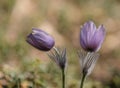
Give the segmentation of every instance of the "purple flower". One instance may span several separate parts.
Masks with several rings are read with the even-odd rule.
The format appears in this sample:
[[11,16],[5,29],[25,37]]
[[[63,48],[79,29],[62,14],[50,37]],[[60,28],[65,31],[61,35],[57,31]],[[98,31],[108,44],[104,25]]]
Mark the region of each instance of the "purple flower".
[[27,36],[27,40],[26,41],[33,46],[38,49],[44,51],[48,51],[54,46],[55,42],[53,38],[51,37],[53,36],[51,36],[42,30],[35,28],[32,29],[32,33],[31,33]]
[[80,38],[80,43],[83,49],[90,52],[96,52],[100,50],[98,49],[100,49],[104,39],[105,35],[105,27],[104,29],[103,25],[100,25],[97,29],[96,26],[92,21],[89,21],[85,23],[81,29]]

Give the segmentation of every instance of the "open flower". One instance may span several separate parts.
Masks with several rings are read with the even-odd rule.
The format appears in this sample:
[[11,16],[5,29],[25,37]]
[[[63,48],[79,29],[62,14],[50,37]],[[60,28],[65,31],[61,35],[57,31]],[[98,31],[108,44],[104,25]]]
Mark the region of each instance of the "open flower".
[[92,21],[89,21],[85,23],[81,29],[80,36],[80,43],[83,49],[89,52],[96,52],[100,49],[104,39],[105,35],[105,27],[104,29],[103,25],[100,25],[97,29],[96,26]]
[[55,42],[52,36],[51,36],[42,30],[35,28],[33,28],[32,30],[32,34],[31,32],[27,37],[27,40],[26,41],[33,46],[38,49],[44,51],[49,51],[52,47],[53,49],[53,47],[55,43]]

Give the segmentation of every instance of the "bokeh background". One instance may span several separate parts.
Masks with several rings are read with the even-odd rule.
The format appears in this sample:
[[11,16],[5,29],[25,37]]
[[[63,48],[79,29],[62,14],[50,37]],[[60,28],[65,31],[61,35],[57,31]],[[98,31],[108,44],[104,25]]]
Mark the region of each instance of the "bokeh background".
[[67,74],[66,79],[66,88],[79,88],[81,75],[80,72],[79,58],[76,52],[81,49],[79,41],[80,26],[84,24],[85,22],[90,20],[94,21],[97,26],[101,24],[105,25],[106,33],[106,37],[102,47],[99,53],[102,54],[101,55],[96,65],[94,70],[90,76],[85,82],[85,88],[120,88],[120,0],[0,0],[0,88],[17,88],[18,84],[23,88],[34,88],[31,86],[35,85],[38,88],[61,88],[61,72],[59,68],[49,58],[46,53],[38,50],[26,43],[26,37],[31,31],[32,27],[36,27],[46,31],[53,36],[56,42],[56,46],[61,47],[67,47],[68,63],[66,73]]

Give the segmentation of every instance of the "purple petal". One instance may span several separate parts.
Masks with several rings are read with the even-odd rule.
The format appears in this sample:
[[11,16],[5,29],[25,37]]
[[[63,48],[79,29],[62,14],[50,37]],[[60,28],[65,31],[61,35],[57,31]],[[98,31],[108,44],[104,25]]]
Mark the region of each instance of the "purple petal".
[[38,42],[35,40],[32,34],[30,34],[27,36],[27,40],[26,41],[33,46],[39,49],[40,49]]
[[96,30],[96,27],[94,23],[91,21],[87,22],[83,25],[83,26],[81,30],[80,37],[80,42],[82,47],[86,50],[88,47],[89,45],[90,47],[90,43],[92,39],[92,35],[93,37]]
[[98,51],[100,48],[102,44],[106,33],[105,32],[105,27],[104,29],[103,25],[100,25],[97,30],[94,36],[94,42],[97,47],[96,51]]

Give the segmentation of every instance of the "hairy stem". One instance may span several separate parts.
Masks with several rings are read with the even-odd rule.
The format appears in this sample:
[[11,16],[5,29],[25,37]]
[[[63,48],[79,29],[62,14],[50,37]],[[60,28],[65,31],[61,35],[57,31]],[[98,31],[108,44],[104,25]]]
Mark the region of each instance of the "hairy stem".
[[86,74],[83,74],[81,81],[80,88],[83,88],[84,81],[86,76]]
[[63,68],[62,71],[62,88],[65,88],[65,73]]

